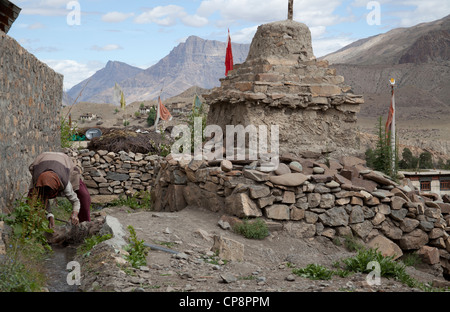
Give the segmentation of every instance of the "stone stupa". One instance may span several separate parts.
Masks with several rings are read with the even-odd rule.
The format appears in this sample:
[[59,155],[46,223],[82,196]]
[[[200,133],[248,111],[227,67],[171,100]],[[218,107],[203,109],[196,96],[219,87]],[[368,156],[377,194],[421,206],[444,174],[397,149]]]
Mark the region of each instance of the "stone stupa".
[[356,95],[351,92],[351,87],[345,85],[343,76],[336,75],[336,70],[328,67],[328,62],[316,59],[313,53],[310,30],[305,24],[288,19],[286,20],[260,25],[252,41],[247,59],[244,63],[235,65],[233,70],[228,72],[228,76],[221,80],[221,86],[213,89],[211,93],[205,97],[209,107],[207,124],[219,125],[225,133],[226,125],[256,125],[279,125],[279,155],[288,153],[298,156],[303,156],[308,153],[328,153],[333,157],[359,154],[359,144],[356,123],[360,105],[364,103],[362,95]]

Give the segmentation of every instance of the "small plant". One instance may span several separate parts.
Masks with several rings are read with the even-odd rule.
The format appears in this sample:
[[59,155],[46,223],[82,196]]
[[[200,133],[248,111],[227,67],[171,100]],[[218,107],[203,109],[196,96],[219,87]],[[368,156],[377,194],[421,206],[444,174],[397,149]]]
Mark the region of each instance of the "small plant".
[[247,238],[252,239],[263,239],[269,235],[269,231],[267,225],[263,220],[259,219],[258,219],[254,221],[249,221],[245,218],[242,223],[237,223],[233,226],[233,230],[237,233],[242,235]]
[[6,250],[6,254],[0,258],[0,291],[39,291],[45,284],[45,275],[42,268],[43,258],[52,250],[46,241],[45,233],[53,231],[48,228],[48,221],[45,216],[45,211],[42,204],[37,201],[32,201],[25,198],[21,198],[14,203],[14,207],[12,212],[8,214],[0,214],[0,220],[2,220],[11,227],[12,231]]
[[95,235],[91,237],[85,239],[83,244],[81,245],[77,251],[78,254],[87,255],[88,255],[91,249],[98,244],[102,242],[111,238],[113,234],[106,234],[104,235]]
[[44,233],[51,233],[54,231],[49,228],[45,210],[43,204],[37,200],[32,200],[24,197],[15,201],[13,212],[7,215],[0,215],[0,219],[4,220],[13,230],[13,235],[22,242],[29,241],[31,240],[39,243],[48,250],[52,250],[48,244]]
[[218,255],[218,252],[215,252],[215,254],[211,256],[204,256],[203,258],[206,263],[208,263],[216,265],[226,265],[228,262],[228,260],[221,260]]
[[148,249],[144,244],[144,240],[138,240],[135,230],[133,226],[129,225],[128,229],[130,233],[130,244],[124,249],[130,254],[124,257],[129,261],[132,267],[136,268],[147,265],[146,257],[148,253]]
[[72,138],[78,134],[78,131],[77,127],[71,127],[71,125],[69,125],[69,120],[68,122],[65,118],[61,117],[60,119],[60,123],[61,145],[62,148],[71,147],[72,143]]
[[150,127],[154,125],[156,117],[157,111],[156,113],[156,108],[153,106],[152,106],[148,114],[147,121],[147,125]]
[[371,269],[367,267],[368,263],[374,261],[380,265],[380,276],[388,278],[393,278],[410,287],[416,287],[425,291],[432,291],[437,290],[430,286],[419,282],[407,274],[405,270],[406,267],[403,263],[394,261],[392,256],[383,256],[377,249],[361,249],[356,256],[342,260],[345,266],[345,270],[364,273],[370,273]]
[[364,245],[358,242],[357,242],[355,237],[351,235],[348,235],[344,236],[344,246],[350,251],[357,251],[359,250],[364,249]]
[[330,270],[325,267],[321,265],[315,264],[310,264],[303,268],[299,268],[297,269],[295,268],[291,271],[295,274],[299,276],[304,277],[315,280],[327,280],[331,279],[334,273],[333,270]]
[[409,254],[405,254],[402,258],[402,262],[406,265],[404,266],[410,266],[415,267],[420,264],[422,263],[420,256],[416,253],[407,253]]
[[172,248],[175,244],[174,242],[169,242],[159,241],[154,242],[162,246],[164,246],[168,248]]
[[42,287],[46,285],[46,278],[41,266],[43,259],[43,255],[42,250],[35,251],[36,246],[30,246],[29,243],[25,245],[16,241],[11,243],[10,243],[6,250],[6,254],[2,257],[0,257],[0,292],[28,292],[41,291]]
[[128,197],[121,196],[117,199],[111,202],[110,205],[113,206],[126,206],[131,208],[135,210],[138,209],[145,209],[150,210],[151,208],[151,197],[150,192],[146,191],[141,191],[133,194],[132,196]]

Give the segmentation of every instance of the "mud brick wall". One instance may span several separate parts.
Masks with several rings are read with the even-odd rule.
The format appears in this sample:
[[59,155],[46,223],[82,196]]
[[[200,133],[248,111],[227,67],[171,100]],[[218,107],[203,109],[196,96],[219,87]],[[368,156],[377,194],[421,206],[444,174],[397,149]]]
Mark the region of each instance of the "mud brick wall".
[[0,31],[0,166],[0,211],[5,212],[10,208],[14,201],[27,191],[31,177],[28,170],[29,165],[38,154],[45,151],[57,151],[60,146],[59,114],[62,102],[63,84],[63,76],[54,71],[18,44],[17,41]]

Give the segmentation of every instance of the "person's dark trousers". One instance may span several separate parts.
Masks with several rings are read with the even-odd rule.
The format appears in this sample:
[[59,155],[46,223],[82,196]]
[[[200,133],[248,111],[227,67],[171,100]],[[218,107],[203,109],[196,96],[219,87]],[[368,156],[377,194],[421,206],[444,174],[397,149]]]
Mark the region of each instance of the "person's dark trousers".
[[91,221],[90,216],[90,212],[91,198],[87,188],[83,181],[80,178],[80,183],[79,190],[75,191],[80,202],[80,210],[78,215],[79,221],[80,223],[86,221]]

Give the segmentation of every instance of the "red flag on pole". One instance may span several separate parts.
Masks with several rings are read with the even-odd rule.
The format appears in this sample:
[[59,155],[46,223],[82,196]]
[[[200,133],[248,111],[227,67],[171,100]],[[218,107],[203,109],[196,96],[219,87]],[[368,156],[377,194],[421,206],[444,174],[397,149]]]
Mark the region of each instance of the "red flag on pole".
[[227,76],[228,72],[228,71],[233,70],[233,59],[231,43],[231,39],[229,29],[228,30],[228,42],[226,51],[225,68],[226,66],[225,76]]

